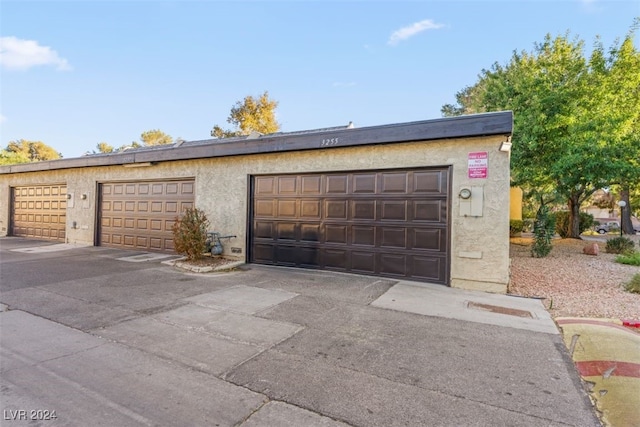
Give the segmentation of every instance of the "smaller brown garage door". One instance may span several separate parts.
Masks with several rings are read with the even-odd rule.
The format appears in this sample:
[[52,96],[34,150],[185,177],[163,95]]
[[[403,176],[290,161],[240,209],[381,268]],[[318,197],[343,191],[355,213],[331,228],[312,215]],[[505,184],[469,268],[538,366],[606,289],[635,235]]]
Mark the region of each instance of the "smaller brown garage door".
[[19,237],[27,237],[65,241],[66,219],[66,184],[57,184],[55,185],[40,185],[17,187],[12,188],[11,219],[11,235]]
[[194,206],[194,180],[117,182],[100,184],[99,238],[98,245],[105,246],[156,251],[172,251],[174,248],[171,228],[175,219],[183,210]]
[[448,222],[448,167],[396,170],[381,170],[318,174],[267,176],[255,176],[252,181],[251,261],[256,263],[332,270],[393,277],[447,284],[449,263]]

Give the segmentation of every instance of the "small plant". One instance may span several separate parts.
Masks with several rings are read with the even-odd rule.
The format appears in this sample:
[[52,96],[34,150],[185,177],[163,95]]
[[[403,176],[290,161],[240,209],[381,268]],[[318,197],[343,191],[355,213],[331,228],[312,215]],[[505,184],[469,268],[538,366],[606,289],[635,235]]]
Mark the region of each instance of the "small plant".
[[636,266],[640,266],[640,252],[631,252],[620,255],[618,255],[615,259],[616,262],[623,264]]
[[640,294],[640,273],[636,273],[633,277],[630,282],[625,285],[625,290],[632,293],[636,293]]
[[510,237],[512,237],[516,236],[521,233],[524,229],[524,222],[521,220],[510,220]]
[[209,225],[209,221],[202,210],[195,208],[188,208],[184,210],[182,217],[176,217],[175,221],[172,227],[175,251],[186,256],[187,260],[196,260],[201,259],[206,251],[206,246],[207,232]]
[[607,253],[620,254],[626,254],[634,251],[634,244],[632,240],[626,237],[620,236],[608,240],[606,244],[605,250]]
[[552,246],[551,241],[555,231],[555,222],[554,217],[549,214],[549,210],[547,206],[544,205],[538,210],[534,224],[534,241],[532,247],[532,256],[540,258],[545,257],[551,252]]

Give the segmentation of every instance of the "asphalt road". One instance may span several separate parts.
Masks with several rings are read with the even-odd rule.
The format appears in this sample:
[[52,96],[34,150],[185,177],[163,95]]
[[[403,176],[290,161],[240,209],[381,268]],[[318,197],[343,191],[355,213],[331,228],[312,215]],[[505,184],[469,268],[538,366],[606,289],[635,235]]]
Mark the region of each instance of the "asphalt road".
[[[381,278],[251,265],[227,274],[195,274],[177,270],[148,254],[95,247],[78,248],[17,238],[0,238],[0,356],[2,425],[213,426],[600,426],[559,333],[535,307],[535,302],[394,281]],[[529,324],[510,314],[473,309],[469,302],[504,308],[512,302],[514,310],[530,312]]]

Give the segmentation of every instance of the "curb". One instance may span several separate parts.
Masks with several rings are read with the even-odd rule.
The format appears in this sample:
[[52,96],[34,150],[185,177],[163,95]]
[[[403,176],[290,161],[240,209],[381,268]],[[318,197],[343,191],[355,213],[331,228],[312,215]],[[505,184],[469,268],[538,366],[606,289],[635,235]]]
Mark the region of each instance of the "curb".
[[633,328],[640,328],[640,320],[622,320],[621,322],[623,326]]
[[176,260],[172,260],[161,262],[164,264],[169,265],[184,271],[188,271],[194,273],[211,273],[226,272],[234,270],[240,266],[244,265],[246,263],[243,261],[239,261],[231,262],[214,267],[210,266],[203,266],[203,267],[191,265],[185,262],[184,263],[184,257]]

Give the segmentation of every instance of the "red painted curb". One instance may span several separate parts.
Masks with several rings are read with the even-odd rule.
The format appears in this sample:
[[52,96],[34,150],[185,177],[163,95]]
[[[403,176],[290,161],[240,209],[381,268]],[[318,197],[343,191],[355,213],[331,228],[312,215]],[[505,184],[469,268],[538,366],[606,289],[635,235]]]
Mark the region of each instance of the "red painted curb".
[[597,360],[593,361],[585,361],[575,362],[576,367],[581,376],[602,376],[607,379],[610,376],[618,376],[634,378],[640,378],[640,363],[626,362],[607,360]]
[[640,321],[634,320],[622,320],[622,325],[628,327],[640,328]]

